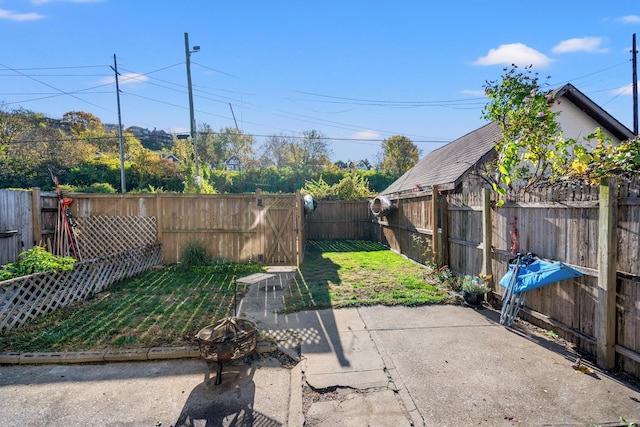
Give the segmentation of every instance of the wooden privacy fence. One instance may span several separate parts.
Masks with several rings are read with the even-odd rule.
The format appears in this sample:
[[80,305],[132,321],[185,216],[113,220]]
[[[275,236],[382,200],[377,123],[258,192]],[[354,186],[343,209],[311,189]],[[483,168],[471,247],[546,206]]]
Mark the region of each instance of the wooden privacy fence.
[[[142,239],[144,244],[157,241],[162,244],[163,258],[168,263],[179,262],[186,247],[191,243],[203,244],[210,256],[229,261],[246,262],[251,261],[269,265],[299,265],[302,260],[306,232],[304,208],[300,194],[269,195],[258,192],[254,194],[232,195],[191,195],[162,193],[117,195],[109,194],[65,194],[73,199],[70,208],[76,223],[81,253],[84,259],[133,247]],[[35,188],[30,191],[0,190],[0,243],[2,264],[15,261],[21,251],[53,240],[57,211],[57,197],[55,193],[44,193]],[[8,229],[15,230],[10,237],[3,238],[1,233]],[[142,225],[142,219],[147,219],[148,225]]]
[[306,217],[305,230],[309,239],[322,240],[342,239],[357,240],[372,240],[371,214],[369,208],[369,203],[366,201],[318,201],[317,209],[310,215]]
[[[423,193],[419,195],[413,194],[394,199],[394,210],[385,217],[378,218],[373,221],[374,227],[372,231],[375,240],[408,257],[421,263],[435,263],[442,260],[443,255],[439,229],[435,225],[438,221],[438,214],[437,203],[439,196],[433,193]],[[446,220],[446,216],[441,219]]]
[[34,274],[0,282],[0,332],[5,332],[22,325],[44,314],[52,312],[59,308],[66,306],[76,301],[83,300],[120,280],[128,278],[162,262],[160,245],[156,243],[149,245],[75,263],[72,271],[51,271]]
[[79,223],[85,218],[103,217],[137,217],[154,218],[157,231],[157,241],[162,244],[163,258],[168,263],[179,262],[186,247],[192,243],[203,245],[211,257],[238,262],[257,262],[269,265],[299,265],[302,259],[305,235],[304,230],[304,211],[300,194],[278,195],[257,194],[227,195],[192,195],[163,193],[114,195],[72,194],[74,201],[71,208]]
[[617,366],[640,377],[640,264],[637,260],[640,255],[640,181],[634,180],[609,185],[555,188],[508,195],[505,205],[497,209],[493,193],[450,194],[445,197],[436,193],[411,195],[394,201],[397,209],[378,223],[381,242],[420,262],[426,261],[448,266],[459,274],[494,273],[493,291],[498,298],[504,290],[496,283],[506,272],[512,252],[531,252],[544,259],[561,261],[582,272],[585,277],[560,282],[527,292],[526,305],[521,312],[523,318],[540,326],[553,329],[584,352],[596,355],[598,365],[607,369]]

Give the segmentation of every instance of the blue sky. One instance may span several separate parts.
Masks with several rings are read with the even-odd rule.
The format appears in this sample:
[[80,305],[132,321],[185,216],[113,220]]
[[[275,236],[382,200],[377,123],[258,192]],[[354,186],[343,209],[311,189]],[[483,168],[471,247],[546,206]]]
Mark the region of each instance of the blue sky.
[[259,144],[270,134],[297,136],[315,128],[329,138],[334,160],[376,159],[382,139],[395,135],[407,135],[424,154],[485,124],[480,113],[486,102],[482,92],[485,81],[498,79],[509,64],[530,65],[554,87],[570,82],[628,127],[633,127],[631,85],[632,79],[631,52],[632,34],[640,31],[640,6],[634,1],[597,2],[588,7],[583,1],[564,1],[545,4],[507,1],[332,1],[265,1],[35,0],[0,0],[0,37],[3,41],[0,61],[0,102],[5,109],[24,108],[59,119],[67,111],[88,111],[107,123],[117,123],[117,105],[112,68],[115,53],[120,73],[122,122],[125,127],[133,125],[182,133],[189,128],[189,122],[184,33],[189,33],[189,46],[200,46],[200,51],[190,54],[196,123],[207,123],[215,130],[235,126],[232,111],[241,130],[255,136]]

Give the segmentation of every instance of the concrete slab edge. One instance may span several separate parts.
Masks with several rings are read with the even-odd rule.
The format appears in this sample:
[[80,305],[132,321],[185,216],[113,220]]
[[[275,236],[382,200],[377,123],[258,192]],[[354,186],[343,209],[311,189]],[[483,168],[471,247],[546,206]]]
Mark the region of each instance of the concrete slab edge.
[[0,364],[10,365],[59,364],[93,363],[110,362],[142,361],[176,359],[200,358],[198,347],[158,347],[138,349],[109,350],[99,351],[67,352],[29,352],[25,353],[9,352],[0,353]]
[[287,422],[287,425],[294,426],[302,426],[305,424],[305,420],[303,412],[302,385],[303,377],[301,364],[296,364],[290,371],[290,387],[289,410]]

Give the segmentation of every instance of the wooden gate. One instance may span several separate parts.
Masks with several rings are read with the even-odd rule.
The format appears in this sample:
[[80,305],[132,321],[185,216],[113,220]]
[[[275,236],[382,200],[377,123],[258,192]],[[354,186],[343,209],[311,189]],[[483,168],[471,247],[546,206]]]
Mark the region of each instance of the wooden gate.
[[258,208],[260,213],[264,246],[263,250],[264,258],[261,262],[267,265],[297,265],[301,262],[302,242],[301,233],[303,217],[302,212],[302,202],[299,194],[293,195],[264,195],[256,194]]

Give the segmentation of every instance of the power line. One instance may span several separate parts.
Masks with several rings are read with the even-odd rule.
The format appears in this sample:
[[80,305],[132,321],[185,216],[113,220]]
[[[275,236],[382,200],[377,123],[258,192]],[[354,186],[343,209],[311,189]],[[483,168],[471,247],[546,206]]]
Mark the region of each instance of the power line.
[[104,109],[105,108],[76,96],[72,93],[66,92],[58,88],[47,83],[41,81],[33,77],[31,77],[17,70],[7,66],[3,64],[0,64],[3,67],[11,71],[13,71],[24,76],[41,84],[57,91],[61,93],[72,97],[80,101],[84,102],[97,108]]

